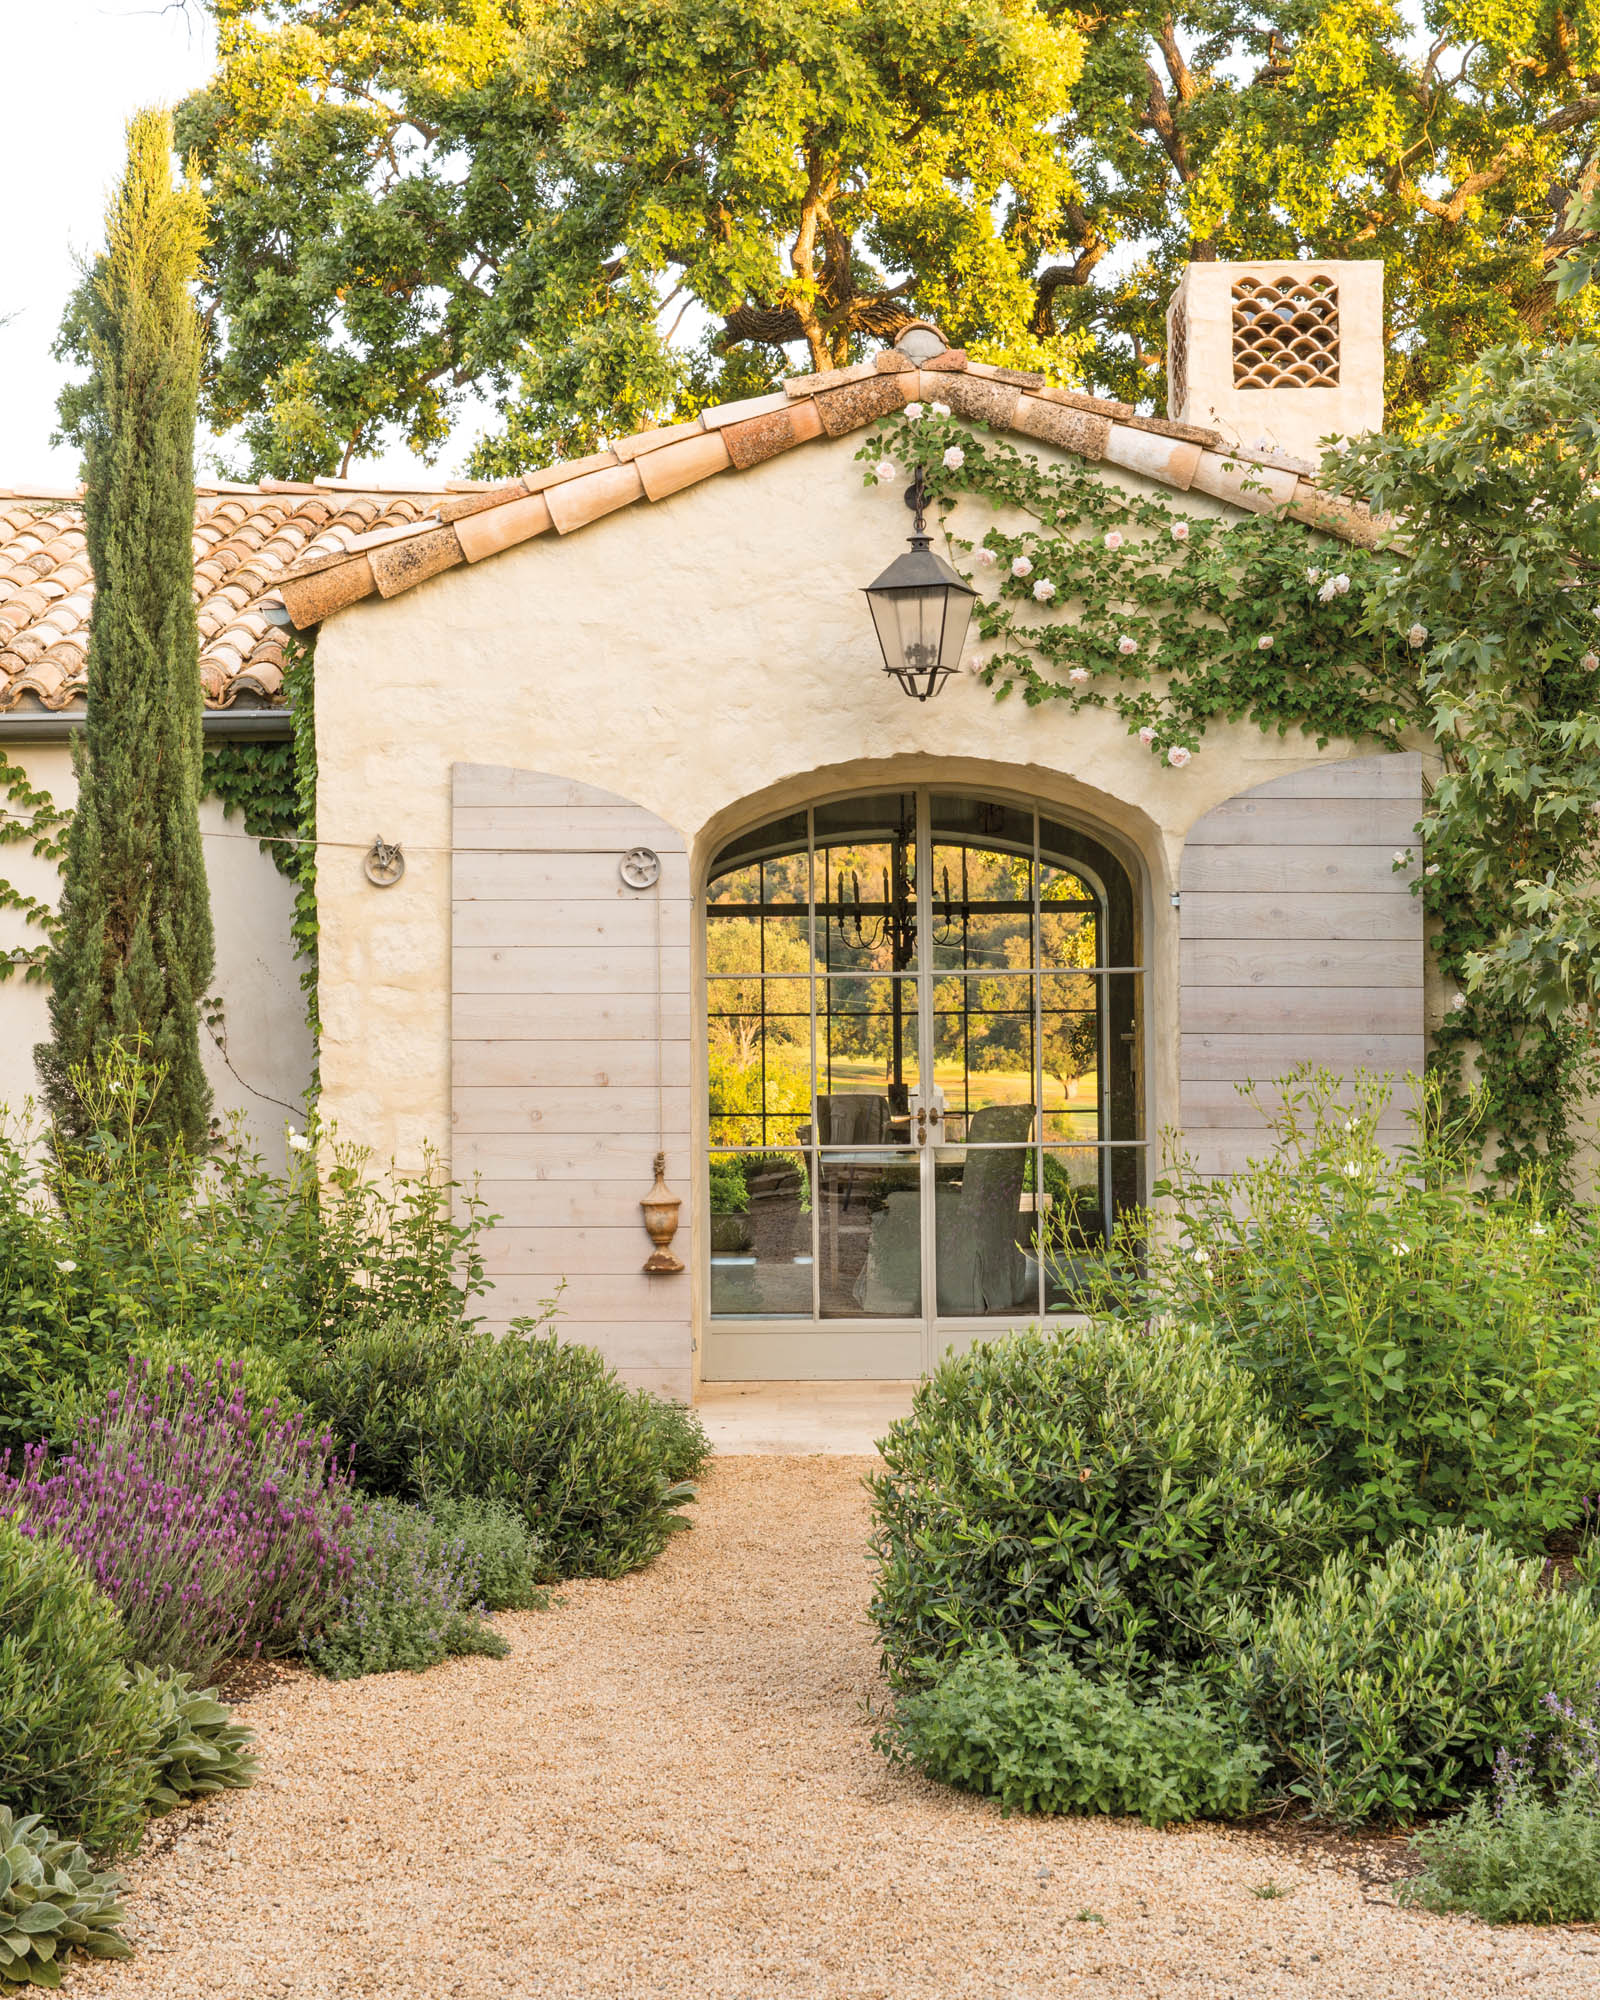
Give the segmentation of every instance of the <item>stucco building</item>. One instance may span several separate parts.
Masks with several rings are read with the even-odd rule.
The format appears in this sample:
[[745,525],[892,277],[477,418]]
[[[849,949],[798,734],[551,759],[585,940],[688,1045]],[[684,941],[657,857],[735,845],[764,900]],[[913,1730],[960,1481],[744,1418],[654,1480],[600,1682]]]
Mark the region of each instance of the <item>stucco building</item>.
[[[1172,417],[1158,419],[969,360],[924,326],[872,359],[501,487],[380,501],[360,532],[329,517],[251,578],[252,647],[315,629],[321,1109],[343,1135],[412,1167],[433,1147],[501,1218],[488,1241],[494,1323],[534,1310],[560,1287],[566,1324],[639,1382],[683,1395],[703,1380],[906,1378],[951,1344],[1072,1306],[1118,1215],[1144,1199],[1168,1128],[1214,1172],[1242,1165],[1262,1136],[1236,1088],[1312,1057],[1337,1069],[1420,1070],[1428,1016],[1420,909],[1394,851],[1416,846],[1424,757],[1220,726],[1183,769],[1155,762],[1111,711],[1004,703],[968,674],[915,701],[887,674],[862,591],[905,544],[899,487],[866,485],[856,458],[866,426],[920,399],[1192,515],[1286,514],[1315,537],[1371,542],[1373,523],[1315,486],[1316,439],[1381,423],[1380,265],[1196,266],[1174,300]],[[667,1271],[650,1273],[641,1210],[660,1155],[683,1212]],[[285,512],[348,504],[326,487],[273,490]],[[988,520],[964,499],[949,526],[976,541]]]

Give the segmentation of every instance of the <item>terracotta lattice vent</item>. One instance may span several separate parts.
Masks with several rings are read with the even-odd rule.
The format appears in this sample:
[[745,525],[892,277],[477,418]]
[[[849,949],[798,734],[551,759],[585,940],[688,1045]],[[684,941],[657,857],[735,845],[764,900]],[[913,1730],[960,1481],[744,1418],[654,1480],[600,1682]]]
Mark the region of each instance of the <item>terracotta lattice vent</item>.
[[1175,305],[1170,315],[1168,355],[1168,415],[1175,415],[1183,408],[1187,394],[1187,339],[1186,314],[1181,303]]
[[1333,278],[1318,274],[1307,279],[1291,272],[1271,282],[1243,276],[1232,286],[1232,331],[1233,381],[1236,389],[1322,388],[1340,385],[1338,289]]

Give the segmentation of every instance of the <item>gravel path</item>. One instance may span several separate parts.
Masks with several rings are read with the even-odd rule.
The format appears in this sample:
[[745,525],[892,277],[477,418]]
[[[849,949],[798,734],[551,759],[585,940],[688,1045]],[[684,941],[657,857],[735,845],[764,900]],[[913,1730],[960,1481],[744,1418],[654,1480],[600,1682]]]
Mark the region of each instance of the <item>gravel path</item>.
[[[1545,2000],[1600,1993],[1600,1931],[1502,1931],[1395,1910],[1381,1887],[1393,1846],[1275,1838],[1211,1828],[1158,1834],[1131,1822],[1006,1820],[988,1806],[891,1773],[869,1747],[868,1703],[881,1698],[866,1624],[864,1461],[814,1457],[720,1459],[703,1487],[699,1524],[651,1570],[623,1582],[566,1586],[559,1610],[503,1618],[513,1656],[339,1685],[285,1674],[242,1705],[265,1750],[261,1784],[163,1822],[131,1872],[135,1962],[74,1971],[73,1993],[162,2000],[532,2000],[532,1996],[691,1996],[696,2000],[1039,2000],[1051,1995],[1418,2000],[1519,1993]],[[1251,1893],[1271,1881],[1288,1893],[1269,1900]]]

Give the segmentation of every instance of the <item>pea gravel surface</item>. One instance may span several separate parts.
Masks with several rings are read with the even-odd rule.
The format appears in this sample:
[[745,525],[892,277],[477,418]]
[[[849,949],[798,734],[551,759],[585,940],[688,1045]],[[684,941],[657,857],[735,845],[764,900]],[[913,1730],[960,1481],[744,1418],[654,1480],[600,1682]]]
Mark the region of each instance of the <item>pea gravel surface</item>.
[[410,2000],[669,1995],[705,2000],[1017,2000],[1056,1995],[1424,2000],[1483,1995],[1600,1996],[1600,1930],[1504,1930],[1394,1908],[1386,1882],[1402,1865],[1400,1846],[1205,1827],[1157,1833],[1131,1821],[1018,1819],[891,1770],[871,1748],[872,1708],[883,1700],[869,1625],[864,1459],[720,1458],[704,1480],[696,1527],[637,1577],[564,1586],[557,1609],[501,1618],[512,1656],[334,1685],[295,1671],[270,1678],[240,1709],[259,1734],[265,1771],[256,1787],[168,1817],[129,1869],[132,1963],[74,1967],[70,1992],[126,2000]]

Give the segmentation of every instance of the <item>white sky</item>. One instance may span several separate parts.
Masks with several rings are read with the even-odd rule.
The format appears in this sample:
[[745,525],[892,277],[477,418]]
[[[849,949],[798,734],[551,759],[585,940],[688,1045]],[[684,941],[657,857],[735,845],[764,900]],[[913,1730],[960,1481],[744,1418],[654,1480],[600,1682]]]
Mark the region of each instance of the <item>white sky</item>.
[[[194,11],[157,0],[0,0],[0,72],[6,84],[6,113],[0,121],[0,186],[7,190],[6,254],[0,273],[0,331],[0,488],[67,487],[77,482],[77,453],[48,443],[55,426],[55,399],[66,373],[50,352],[66,301],[78,278],[75,256],[94,252],[101,240],[105,202],[122,166],[125,120],[144,104],[175,103],[204,81],[212,65],[211,25]],[[479,426],[464,421],[438,466],[426,471],[403,449],[352,468],[356,476],[423,477],[429,484],[459,467]]]

